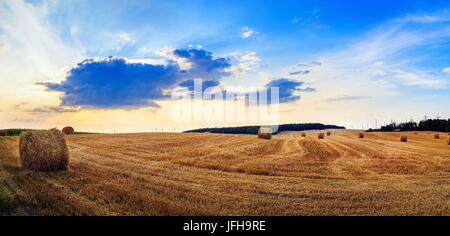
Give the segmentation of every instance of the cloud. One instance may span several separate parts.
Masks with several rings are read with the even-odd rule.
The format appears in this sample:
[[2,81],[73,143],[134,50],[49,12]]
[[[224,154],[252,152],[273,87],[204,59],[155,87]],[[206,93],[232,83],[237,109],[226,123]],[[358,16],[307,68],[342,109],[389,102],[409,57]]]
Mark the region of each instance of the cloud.
[[125,59],[121,58],[108,58],[100,60],[86,59],[70,70],[69,74],[62,83],[39,83],[37,84],[45,86],[48,90],[62,92],[61,102],[61,106],[78,106],[92,108],[134,108],[146,106],[159,107],[150,99],[163,99],[169,97],[163,93],[163,89],[169,89],[182,78],[182,73],[177,65],[173,64],[165,65],[158,65],[135,63],[127,63]]
[[37,120],[33,119],[32,119],[16,118],[10,121],[14,122],[25,123],[30,123],[37,122]]
[[395,21],[405,23],[403,22],[422,23],[432,23],[449,22],[450,20],[450,16],[447,11],[439,11],[441,12],[436,12],[433,14],[423,14],[415,15],[411,14],[407,15],[404,17],[396,19]]
[[[56,7],[58,3],[55,1],[43,1],[39,4],[34,4],[27,1],[1,1],[0,6],[0,45],[1,50],[0,57],[0,77],[8,75],[10,77],[10,71],[14,71],[14,76],[19,78],[21,82],[28,81],[37,77],[54,77],[56,71],[80,57],[80,50],[67,42],[60,38],[60,31],[54,28],[49,24],[48,17]],[[26,70],[22,69],[26,65]]]
[[59,113],[66,113],[77,112],[81,110],[78,108],[68,108],[53,106],[43,106],[45,107],[40,107],[32,109],[28,109],[24,110],[24,112],[33,113],[48,113],[52,112]]
[[317,90],[315,88],[307,87],[303,89],[299,89],[299,91],[308,92],[314,92]]
[[320,20],[319,11],[317,10],[313,10],[315,11],[304,13],[300,18],[299,16],[295,16],[291,21],[291,23],[295,24],[299,23],[306,26],[312,26],[317,28],[322,29],[328,28],[328,25],[321,23]]
[[299,70],[301,71],[290,72],[290,75],[294,75],[309,74],[310,72],[310,70]]
[[[299,88],[305,83],[303,82],[290,80],[288,79],[283,78],[279,79],[273,80],[266,84],[265,87],[266,88],[270,91],[269,88],[278,87],[279,89],[279,103],[285,103],[292,102],[298,100],[300,100],[300,95],[297,94],[303,89]],[[311,92],[315,90],[311,88],[307,88],[302,91]],[[270,101],[270,96],[269,96],[268,95],[269,99]],[[271,92],[267,93],[270,95],[270,93]]]
[[10,47],[10,45],[8,41],[7,41],[5,37],[0,37],[0,54],[3,51],[7,51]]
[[296,65],[299,67],[319,67],[323,64],[321,62],[315,61],[311,61],[313,62],[305,63],[300,63]]
[[[85,59],[69,71],[64,81],[60,83],[36,83],[43,86],[49,91],[54,91],[62,93],[60,106],[88,108],[117,109],[131,109],[148,106],[153,107],[160,107],[153,101],[170,98],[169,91],[182,83],[186,87],[190,87],[189,81],[196,78],[205,80],[207,85],[217,84],[222,77],[230,74],[224,70],[231,66],[226,58],[214,58],[211,52],[198,49],[176,49],[166,53],[171,56],[165,65],[146,64],[145,62],[136,63],[128,61],[124,58]],[[189,64],[185,69],[181,68],[178,62]],[[45,108],[44,111],[38,110],[34,112],[44,112],[50,110]]]
[[300,20],[301,19],[297,16],[295,16],[291,21],[291,23],[298,23]]
[[[389,93],[388,89],[396,87],[409,86],[440,89],[448,87],[450,84],[448,80],[439,76],[435,71],[414,66],[424,62],[428,63],[435,60],[434,54],[439,47],[446,47],[444,42],[450,40],[450,28],[443,26],[437,21],[429,20],[425,21],[413,20],[413,14],[406,17],[400,18],[388,21],[358,38],[353,40],[352,44],[338,51],[332,51],[323,53],[319,59],[328,65],[322,67],[322,74],[333,75],[328,78],[323,78],[331,84],[337,77],[340,84],[334,85],[343,87],[344,81],[348,81],[347,88],[356,87],[356,83],[360,86],[354,91],[347,91],[350,93],[360,90],[375,94],[382,92]],[[357,82],[354,78],[358,78]]]
[[242,38],[248,38],[252,36],[259,35],[259,32],[257,32],[253,30],[246,26],[241,29],[241,34]]
[[256,52],[248,52],[244,54],[242,53],[234,53],[233,56],[236,61],[237,61],[237,65],[234,65],[227,69],[226,70],[226,71],[231,73],[234,77],[239,77],[244,75],[249,71],[253,71],[255,67],[259,65],[261,58],[256,55]]
[[332,102],[349,101],[365,99],[369,99],[373,97],[367,96],[353,96],[343,95],[345,96],[334,97],[323,100],[325,102]]
[[330,27],[328,25],[317,22],[313,23],[311,23],[311,25],[317,28],[322,29],[326,29]]
[[[215,87],[219,85],[219,83],[218,81],[206,80],[202,80],[202,84],[201,84],[203,93],[206,89],[207,89],[211,87]],[[187,80],[182,82],[178,85],[181,87],[184,87],[188,89],[190,91],[194,91],[194,80]]]
[[212,53],[201,49],[188,49],[190,50],[182,49],[176,49],[172,52],[174,56],[186,60],[190,65],[185,74],[193,79],[198,78],[205,80],[218,80],[231,74],[225,70],[231,67],[231,65],[228,59],[220,57],[215,59],[212,55]]
[[112,50],[115,51],[119,51],[128,46],[135,44],[136,42],[135,40],[131,38],[131,37],[128,33],[124,32],[122,32],[120,33],[111,35],[114,40],[115,45]]
[[21,103],[14,105],[14,107],[12,108],[17,109],[21,109],[23,107],[28,105],[30,103],[28,102],[21,102]]
[[446,67],[448,68],[444,68],[442,72],[449,73],[450,73],[450,67]]

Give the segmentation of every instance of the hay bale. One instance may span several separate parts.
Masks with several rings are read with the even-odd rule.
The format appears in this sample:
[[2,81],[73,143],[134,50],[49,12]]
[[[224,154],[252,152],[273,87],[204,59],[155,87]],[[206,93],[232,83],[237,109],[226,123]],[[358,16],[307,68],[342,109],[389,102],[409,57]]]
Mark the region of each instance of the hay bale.
[[435,134],[434,137],[435,139],[439,139],[439,134]]
[[400,138],[400,141],[403,142],[407,142],[407,136],[403,136],[403,134]]
[[47,171],[68,170],[69,160],[68,148],[64,136],[61,131],[54,129],[50,130],[32,131],[23,132],[20,136],[20,141],[19,145],[20,151],[20,157],[23,167],[27,169],[39,171]]
[[448,137],[447,140],[447,145],[450,145],[450,137]]
[[359,138],[364,138],[364,133],[359,133]]
[[301,135],[301,137],[306,137],[306,133],[304,132],[302,132]]
[[402,130],[398,129],[395,129],[395,132],[400,132]]
[[328,131],[326,132],[327,136],[330,136],[332,134],[330,133],[332,132]]
[[325,137],[324,133],[319,133],[318,135],[318,139],[324,139],[324,135]]
[[7,136],[7,130],[0,130],[0,136]]
[[73,135],[74,133],[74,128],[69,126],[67,127],[66,127],[62,129],[62,133],[64,133],[66,135]]
[[259,128],[258,131],[258,138],[269,139],[271,139],[272,135],[272,132],[271,128]]

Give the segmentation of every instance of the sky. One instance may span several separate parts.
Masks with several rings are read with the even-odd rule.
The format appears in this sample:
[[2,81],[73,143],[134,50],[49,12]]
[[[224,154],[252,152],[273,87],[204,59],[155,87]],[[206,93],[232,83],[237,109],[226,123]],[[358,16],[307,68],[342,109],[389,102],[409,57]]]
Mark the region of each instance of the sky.
[[[339,125],[349,128],[372,128],[394,121],[418,120],[425,118],[450,118],[450,2],[446,1],[243,1],[196,1],[40,0],[0,0],[0,128],[61,128],[70,124],[77,130],[95,132],[119,132],[180,131],[202,127],[216,127],[254,124],[247,120],[226,122],[199,120],[181,122],[174,117],[173,108],[181,100],[170,95],[181,88],[192,92],[195,79],[202,79],[203,91],[208,88],[244,92],[276,87],[279,89],[279,123],[299,123],[316,122]],[[203,100],[202,106],[219,107],[217,101]]]

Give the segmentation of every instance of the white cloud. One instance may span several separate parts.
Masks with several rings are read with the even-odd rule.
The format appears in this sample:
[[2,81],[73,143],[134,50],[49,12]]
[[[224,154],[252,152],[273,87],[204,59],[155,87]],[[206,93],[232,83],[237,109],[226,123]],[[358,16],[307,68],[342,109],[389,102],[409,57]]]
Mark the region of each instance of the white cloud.
[[259,35],[259,32],[257,32],[253,30],[246,26],[241,29],[241,36],[244,38],[248,38],[252,36]]
[[444,68],[442,72],[449,73],[450,73],[450,67],[446,67],[448,68]]
[[74,65],[80,61],[83,57],[83,50],[68,42],[62,39],[60,34],[62,30],[50,24],[49,16],[56,7],[56,1],[43,1],[38,4],[34,4],[20,0],[3,0],[0,4],[0,30],[1,34],[0,69],[0,82],[3,84],[0,87],[0,107],[8,107],[7,113],[6,117],[1,118],[10,121],[14,115],[20,116],[16,110],[11,107],[21,101],[26,100],[33,101],[40,104],[50,104],[59,103],[58,94],[44,92],[41,87],[35,85],[35,83],[41,81],[58,82],[64,79],[67,71],[67,66]]
[[450,21],[450,16],[448,12],[449,11],[440,11],[442,12],[437,12],[433,14],[412,15],[411,14],[401,18],[396,19],[397,22],[404,22],[423,23],[431,23],[446,22]]
[[[393,86],[414,86],[434,88],[444,88],[450,85],[449,81],[436,75],[431,71],[415,68],[411,62],[415,62],[430,59],[425,56],[420,54],[414,55],[409,55],[404,53],[427,45],[431,45],[439,40],[450,39],[450,27],[412,27],[405,21],[396,20],[387,22],[376,29],[366,34],[363,37],[344,49],[323,55],[320,59],[328,64],[327,70],[334,70],[329,73],[335,76],[339,75],[340,78],[358,78],[358,80],[383,81],[379,88],[385,87],[387,83]],[[412,15],[407,17],[412,20]],[[384,70],[379,70],[381,65]]]
[[301,19],[297,16],[295,16],[291,21],[291,23],[298,23],[300,20]]
[[181,69],[185,70],[189,70],[192,66],[192,65],[187,58],[176,56],[174,53],[175,48],[169,47],[170,46],[166,46],[164,47],[158,51],[155,52],[156,55],[161,56],[174,61],[179,65]]
[[131,38],[131,37],[128,33],[124,32],[123,32],[116,34],[112,34],[112,36],[115,40],[115,45],[113,49],[115,51],[119,51],[123,49],[125,47],[129,45],[135,44],[136,42],[135,40]]
[[232,73],[233,77],[238,77],[242,76],[246,74],[246,72],[254,70],[254,69],[258,64],[261,59],[261,58],[257,56],[256,52],[248,52],[244,53],[233,53],[232,55],[235,60],[237,60],[237,64],[235,67],[234,65],[229,69],[226,71]]
[[9,49],[10,47],[10,46],[8,42],[5,37],[0,37],[0,54],[3,51],[5,51]]
[[10,49],[7,53],[0,54],[0,74],[10,73],[14,69],[14,75],[24,75],[20,79],[29,80],[38,79],[35,77],[46,77],[57,80],[62,78],[55,78],[59,73],[61,67],[72,63],[81,57],[79,52],[66,44],[59,36],[58,31],[48,25],[47,17],[49,9],[53,7],[53,1],[43,1],[43,3],[38,5],[34,5],[17,0],[6,0],[0,6],[0,27],[8,43],[7,44]]

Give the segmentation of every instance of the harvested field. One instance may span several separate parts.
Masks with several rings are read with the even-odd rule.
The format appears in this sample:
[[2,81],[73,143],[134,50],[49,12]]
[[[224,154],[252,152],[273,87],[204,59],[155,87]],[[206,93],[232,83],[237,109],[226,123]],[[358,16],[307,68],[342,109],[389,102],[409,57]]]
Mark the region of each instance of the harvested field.
[[179,134],[165,133],[98,135],[84,135],[66,136],[71,160],[69,171],[51,172],[34,172],[20,169],[17,137],[0,137],[0,178],[5,187],[0,190],[11,202],[5,214],[19,211],[25,205],[31,209],[22,214],[65,215],[450,215],[450,149],[445,139],[434,139],[432,135],[437,132],[401,132],[409,137],[407,143],[399,142],[399,133],[365,133],[364,139],[357,138],[361,131],[343,130],[333,130],[333,135],[321,140],[316,139],[318,131],[306,131],[308,137],[299,137],[298,133],[287,133],[273,136],[271,140],[258,139],[255,135],[198,134],[194,133]]

